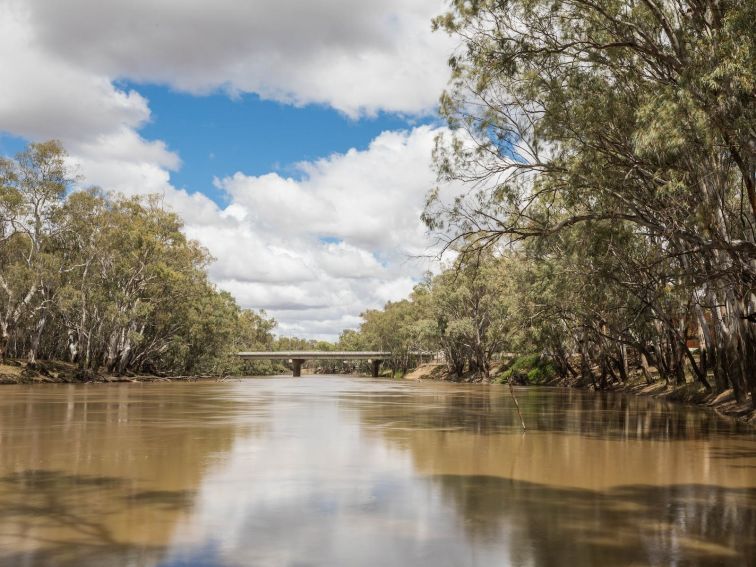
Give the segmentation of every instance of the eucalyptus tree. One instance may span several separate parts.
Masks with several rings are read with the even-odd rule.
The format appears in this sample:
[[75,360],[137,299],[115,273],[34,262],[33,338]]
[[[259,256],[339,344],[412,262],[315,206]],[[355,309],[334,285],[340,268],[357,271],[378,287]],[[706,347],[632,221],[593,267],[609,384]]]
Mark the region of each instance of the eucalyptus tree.
[[[756,184],[754,79],[756,64],[756,4],[736,1],[588,0],[454,0],[451,11],[435,21],[435,25],[461,38],[462,48],[450,58],[454,78],[442,99],[442,110],[454,132],[451,139],[439,139],[435,155],[441,177],[471,183],[470,194],[447,204],[432,192],[424,217],[431,229],[444,231],[450,244],[465,242],[468,253],[507,242],[546,238],[578,225],[625,227],[675,273],[665,283],[686,293],[699,327],[707,330],[706,347],[718,390],[730,384],[739,400],[756,391]],[[679,347],[681,339],[674,305],[659,299],[647,306],[672,337],[666,351]],[[624,286],[635,299],[650,295],[638,288],[661,285],[648,279],[651,270],[636,277],[643,285]],[[617,257],[631,264],[634,252],[619,250]]]
[[455,376],[462,376],[466,370],[487,380],[490,376],[490,367],[493,357],[504,349],[509,336],[507,297],[502,294],[501,281],[497,274],[498,266],[491,257],[480,257],[475,263],[463,264],[434,278],[431,285],[431,300],[438,341]]
[[460,265],[458,269],[445,271],[418,284],[407,299],[386,304],[383,309],[369,310],[362,314],[363,322],[357,335],[351,333],[346,336],[352,344],[362,344],[372,349],[392,351],[391,369],[406,372],[417,358],[416,352],[443,352],[451,376],[457,380],[467,376],[489,379],[492,359],[509,343],[510,335],[507,323],[507,297],[503,294],[498,271],[499,263],[489,256],[479,258],[479,262]]
[[[56,261],[50,254],[50,242],[60,229],[58,214],[67,188],[73,180],[65,164],[66,153],[57,141],[34,143],[11,159],[0,157],[0,359],[5,359],[10,339],[26,318],[32,324],[33,343],[37,343],[47,321],[46,311],[49,306],[52,282],[57,272]],[[36,347],[29,352],[30,361],[34,363]]]
[[426,303],[415,299],[423,296],[424,292],[417,289],[407,299],[387,303],[383,309],[368,310],[361,314],[363,321],[360,327],[360,333],[364,338],[364,342],[371,350],[390,351],[392,355],[388,363],[394,373],[398,371],[407,372],[414,358],[413,351],[422,351],[427,341],[417,323],[425,318]]

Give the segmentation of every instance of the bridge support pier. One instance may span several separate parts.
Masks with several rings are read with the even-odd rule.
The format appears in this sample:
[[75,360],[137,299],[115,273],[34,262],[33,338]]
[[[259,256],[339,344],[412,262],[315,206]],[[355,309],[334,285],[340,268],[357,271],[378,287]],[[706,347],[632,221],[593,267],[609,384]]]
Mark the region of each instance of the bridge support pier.
[[377,378],[379,375],[380,366],[382,361],[380,360],[371,360],[372,376],[372,377]]
[[301,375],[301,369],[304,362],[304,360],[302,359],[291,359],[292,365],[293,377],[300,377]]

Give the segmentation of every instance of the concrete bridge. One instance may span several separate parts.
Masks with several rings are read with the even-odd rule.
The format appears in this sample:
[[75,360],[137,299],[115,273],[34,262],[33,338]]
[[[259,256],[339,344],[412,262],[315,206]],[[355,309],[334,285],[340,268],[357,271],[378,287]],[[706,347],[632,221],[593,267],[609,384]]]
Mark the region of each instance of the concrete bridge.
[[305,360],[366,360],[371,362],[372,376],[378,378],[381,362],[391,357],[391,353],[383,351],[364,351],[360,352],[340,351],[271,351],[269,352],[240,352],[236,354],[243,359],[250,360],[285,360],[292,363],[293,375],[295,378],[301,376],[301,369]]

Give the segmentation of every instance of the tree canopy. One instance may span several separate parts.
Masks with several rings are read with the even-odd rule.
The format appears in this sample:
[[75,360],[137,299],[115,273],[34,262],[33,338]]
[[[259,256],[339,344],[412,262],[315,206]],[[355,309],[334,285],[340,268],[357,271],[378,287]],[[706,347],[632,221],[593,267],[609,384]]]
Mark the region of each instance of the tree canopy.
[[0,159],[0,356],[24,358],[33,366],[39,358],[74,361],[82,373],[102,371],[115,373],[146,372],[173,374],[222,373],[239,365],[230,354],[238,350],[270,345],[275,322],[263,313],[240,309],[233,298],[208,281],[206,269],[211,259],[207,251],[184,235],[182,221],[175,213],[164,210],[156,197],[129,197],[107,194],[98,189],[74,190],[74,180],[65,166],[65,151],[58,142],[33,143],[13,159]]
[[[424,217],[429,226],[466,257],[488,250],[517,259],[519,311],[532,310],[537,322],[528,331],[536,341],[550,341],[555,354],[580,353],[586,361],[613,371],[627,346],[654,360],[661,373],[682,379],[685,365],[707,386],[706,370],[712,370],[717,391],[732,386],[739,400],[756,391],[756,160],[754,74],[756,63],[754,2],[722,1],[604,0],[458,0],[434,24],[459,38],[462,46],[450,59],[454,79],[442,97],[442,110],[452,129],[451,139],[439,139],[435,156],[441,178],[466,182],[471,190],[449,204],[432,191]],[[696,362],[687,346],[690,332],[700,336],[702,358]]]

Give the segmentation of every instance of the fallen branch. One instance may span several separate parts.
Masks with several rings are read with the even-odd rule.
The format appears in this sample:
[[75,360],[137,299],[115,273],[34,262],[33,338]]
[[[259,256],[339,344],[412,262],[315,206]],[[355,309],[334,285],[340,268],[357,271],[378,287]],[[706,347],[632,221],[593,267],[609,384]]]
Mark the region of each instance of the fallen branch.
[[510,393],[515,405],[518,415],[520,419],[523,431],[527,429],[523,418],[521,412],[518,401],[515,395],[512,384],[510,379],[508,382]]

